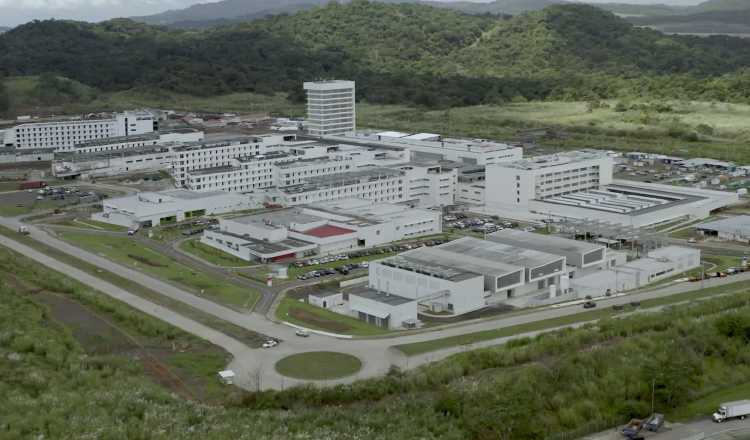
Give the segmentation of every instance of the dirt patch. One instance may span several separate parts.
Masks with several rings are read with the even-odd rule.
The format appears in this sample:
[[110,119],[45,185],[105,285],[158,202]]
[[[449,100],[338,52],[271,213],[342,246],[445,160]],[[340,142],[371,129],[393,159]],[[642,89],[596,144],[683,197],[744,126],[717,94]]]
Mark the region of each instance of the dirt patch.
[[302,309],[293,306],[289,308],[289,315],[297,320],[308,323],[328,331],[336,333],[347,333],[351,328],[349,325],[343,323],[327,320]]

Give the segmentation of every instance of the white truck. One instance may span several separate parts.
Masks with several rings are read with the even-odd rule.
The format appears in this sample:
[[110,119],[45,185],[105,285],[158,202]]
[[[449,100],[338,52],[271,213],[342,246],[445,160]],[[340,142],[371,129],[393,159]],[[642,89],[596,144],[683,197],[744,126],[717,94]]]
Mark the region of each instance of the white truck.
[[745,419],[746,416],[750,415],[750,400],[740,400],[742,401],[737,401],[722,403],[717,411],[713,415],[713,420],[718,423],[720,423],[728,419],[735,418]]

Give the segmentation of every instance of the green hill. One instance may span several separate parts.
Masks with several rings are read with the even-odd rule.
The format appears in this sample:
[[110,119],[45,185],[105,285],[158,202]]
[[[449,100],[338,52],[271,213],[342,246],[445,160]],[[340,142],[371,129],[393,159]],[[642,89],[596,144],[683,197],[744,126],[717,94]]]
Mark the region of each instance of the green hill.
[[646,93],[651,89],[670,97],[747,101],[750,90],[729,86],[747,78],[750,61],[750,41],[727,37],[701,38],[666,36],[653,30],[638,28],[611,13],[587,5],[559,5],[513,17],[469,14],[417,4],[383,4],[356,0],[345,5],[334,3],[298,13],[198,31],[169,29],[121,19],[95,24],[64,21],[39,21],[20,26],[0,36],[0,76],[27,76],[50,72],[105,91],[152,88],[190,94],[213,95],[233,92],[288,93],[301,99],[301,82],[313,78],[340,77],[357,79],[360,97],[375,103],[414,103],[431,106],[489,103],[519,98],[528,99],[575,97],[603,98]]

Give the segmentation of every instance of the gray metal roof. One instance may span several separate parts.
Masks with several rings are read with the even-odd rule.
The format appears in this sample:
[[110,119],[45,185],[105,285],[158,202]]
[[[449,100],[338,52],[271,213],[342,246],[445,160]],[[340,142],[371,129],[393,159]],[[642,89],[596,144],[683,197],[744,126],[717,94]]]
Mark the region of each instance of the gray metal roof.
[[750,235],[750,216],[745,215],[741,216],[728,217],[720,220],[699,224],[695,227],[698,229],[734,234],[739,234]]
[[416,299],[411,299],[391,294],[387,294],[376,290],[365,287],[360,287],[350,291],[348,295],[352,295],[389,305],[396,306],[416,301]]
[[516,246],[522,246],[526,245],[533,249],[540,250],[557,255],[564,255],[573,253],[578,254],[583,254],[604,248],[604,246],[584,241],[570,239],[552,235],[545,235],[523,231],[515,229],[505,229],[488,235],[489,240]]

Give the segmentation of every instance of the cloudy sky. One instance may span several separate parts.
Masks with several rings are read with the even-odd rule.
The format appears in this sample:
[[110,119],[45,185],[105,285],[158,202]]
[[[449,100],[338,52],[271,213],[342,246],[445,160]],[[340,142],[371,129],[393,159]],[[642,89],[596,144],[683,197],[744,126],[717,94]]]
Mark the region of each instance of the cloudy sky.
[[[207,3],[212,0],[0,0],[0,26],[13,26],[36,19],[44,19],[53,18],[98,21],[115,17],[146,15],[164,11],[169,9],[182,8],[197,3]],[[701,0],[618,0],[622,2],[641,3],[697,4]],[[613,0],[589,0],[595,2],[615,1]]]

